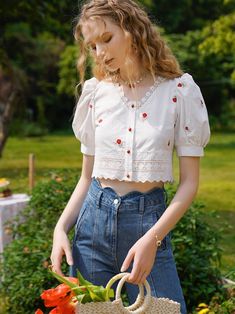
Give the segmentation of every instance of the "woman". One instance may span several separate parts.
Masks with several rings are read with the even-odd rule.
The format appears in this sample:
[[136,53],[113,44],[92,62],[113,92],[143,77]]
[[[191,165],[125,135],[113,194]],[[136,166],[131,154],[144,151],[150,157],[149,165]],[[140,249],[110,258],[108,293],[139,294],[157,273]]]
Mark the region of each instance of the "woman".
[[[81,42],[81,54],[78,64],[82,84],[83,84],[87,52],[90,51],[94,60],[94,77],[86,81],[76,108],[73,124],[74,133],[81,142],[81,151],[83,155],[82,173],[78,183],[54,230],[54,239],[51,260],[55,271],[61,273],[60,263],[64,254],[71,269],[71,275],[76,276],[77,269],[90,281],[98,285],[106,285],[110,278],[121,271],[131,272],[126,288],[130,303],[134,302],[138,292],[137,284],[148,280],[153,295],[159,297],[167,297],[180,303],[182,313],[187,313],[170,243],[170,231],[184,214],[195,196],[198,188],[199,174],[199,162],[210,135],[207,112],[200,90],[189,74],[183,74],[175,58],[161,37],[158,30],[151,23],[146,14],[134,1],[128,0],[119,1],[92,0],[83,6],[75,31],[75,38]],[[173,182],[172,169],[172,153],[175,146],[179,160],[179,184],[176,194],[166,209],[164,182]],[[76,222],[72,253],[67,234]]]

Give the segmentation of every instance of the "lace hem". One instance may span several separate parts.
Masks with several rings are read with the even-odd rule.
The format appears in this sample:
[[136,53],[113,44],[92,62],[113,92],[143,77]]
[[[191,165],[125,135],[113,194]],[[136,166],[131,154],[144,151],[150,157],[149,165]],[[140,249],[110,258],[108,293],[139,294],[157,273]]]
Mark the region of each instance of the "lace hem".
[[94,163],[92,176],[98,178],[111,179],[126,180],[124,181],[149,182],[159,181],[168,182],[172,182],[174,181],[172,173],[172,152],[168,151],[157,151],[153,152],[147,151],[141,151],[135,152],[134,158],[129,160],[125,158],[125,150],[115,151],[115,153],[108,151],[102,152],[98,150],[95,154],[95,158]]
[[[131,182],[139,182],[143,183],[148,182],[152,183],[153,182],[161,182],[173,184],[174,182],[174,178],[171,176],[160,176],[162,175],[151,177],[144,177],[138,176],[138,178],[135,178],[135,176],[133,174]],[[105,175],[104,174],[100,174],[97,172],[93,172],[91,176],[95,178],[115,180],[124,181],[130,182],[130,180],[126,180],[125,176],[117,175],[113,175],[109,174]]]
[[165,162],[163,165],[163,162],[147,162],[133,161],[132,165],[132,169],[129,167],[125,167],[122,160],[103,160],[99,161],[95,161],[92,176],[99,177],[106,179],[114,179],[139,182],[155,182],[153,181],[171,182],[171,184],[174,180],[172,174],[172,167],[169,167],[169,163]]

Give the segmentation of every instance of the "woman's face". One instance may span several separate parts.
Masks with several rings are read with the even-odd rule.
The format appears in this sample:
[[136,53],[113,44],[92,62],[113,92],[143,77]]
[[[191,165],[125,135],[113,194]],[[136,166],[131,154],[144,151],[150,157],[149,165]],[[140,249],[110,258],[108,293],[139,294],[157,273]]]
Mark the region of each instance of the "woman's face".
[[88,19],[82,26],[82,33],[84,37],[85,42],[90,48],[94,57],[100,62],[111,72],[118,70],[123,71],[125,67],[125,59],[127,55],[129,47],[129,43],[124,34],[123,30],[109,19],[106,18],[92,20]]

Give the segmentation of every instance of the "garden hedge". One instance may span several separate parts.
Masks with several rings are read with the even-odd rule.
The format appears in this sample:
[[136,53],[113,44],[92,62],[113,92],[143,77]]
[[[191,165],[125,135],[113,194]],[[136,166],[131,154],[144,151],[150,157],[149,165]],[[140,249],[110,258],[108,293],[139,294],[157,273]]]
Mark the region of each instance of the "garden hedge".
[[[53,229],[60,214],[63,210],[79,178],[74,174],[74,170],[68,171],[62,170],[52,172],[51,179],[37,184],[33,190],[31,199],[28,205],[23,212],[20,218],[20,224],[18,219],[8,226],[8,231],[12,232],[14,239],[4,250],[0,273],[2,280],[0,286],[0,300],[4,306],[0,307],[1,313],[27,314],[31,314],[39,307],[43,309],[43,305],[40,299],[40,294],[42,290],[50,288],[59,284],[51,276],[46,268],[50,262],[50,256],[52,243]],[[203,205],[195,201],[173,231],[172,242],[178,270],[188,307],[190,310],[202,300],[207,303],[213,295],[220,290],[219,281],[221,275],[219,270],[220,254],[218,233],[211,226],[206,223],[206,217],[205,210],[202,209]],[[170,201],[176,188],[171,186],[167,188]],[[65,274],[69,270],[65,262],[62,269]],[[73,235],[72,230],[70,235],[70,239]]]

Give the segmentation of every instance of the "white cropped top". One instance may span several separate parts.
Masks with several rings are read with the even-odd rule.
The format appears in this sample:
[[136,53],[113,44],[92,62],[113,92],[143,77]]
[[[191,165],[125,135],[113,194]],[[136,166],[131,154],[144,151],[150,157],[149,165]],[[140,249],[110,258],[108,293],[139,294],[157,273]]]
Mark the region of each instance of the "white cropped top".
[[207,110],[200,89],[194,81],[191,75],[185,73],[181,77],[170,80],[159,78],[140,101],[130,101],[124,95],[122,86],[106,81],[99,81],[93,77],[85,82],[82,93],[77,105],[72,125],[76,138],[80,140],[82,153],[95,156],[92,177],[140,182],[153,181],[173,182],[172,167],[172,158],[174,146],[178,156],[203,156],[203,148],[209,142],[210,133]]

